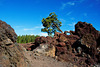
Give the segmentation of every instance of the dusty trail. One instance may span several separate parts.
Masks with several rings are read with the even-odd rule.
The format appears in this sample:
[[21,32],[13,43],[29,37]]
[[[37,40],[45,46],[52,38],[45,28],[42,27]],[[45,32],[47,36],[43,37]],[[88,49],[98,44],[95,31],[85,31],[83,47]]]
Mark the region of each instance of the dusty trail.
[[25,55],[28,60],[29,60],[32,65],[32,66],[37,67],[75,67],[70,63],[69,63],[58,61],[56,59],[49,57],[38,54],[40,55],[36,55],[32,53],[34,52],[29,51],[27,51]]

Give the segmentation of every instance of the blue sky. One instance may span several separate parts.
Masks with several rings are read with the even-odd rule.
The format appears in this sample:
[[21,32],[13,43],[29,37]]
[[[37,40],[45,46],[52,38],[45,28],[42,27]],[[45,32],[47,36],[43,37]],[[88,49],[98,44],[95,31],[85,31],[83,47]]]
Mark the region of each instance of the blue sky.
[[100,0],[0,0],[0,20],[7,22],[8,24],[12,26],[17,34],[18,35],[27,35],[25,34],[30,35],[32,34],[37,35],[48,35],[45,33],[41,32],[41,28],[43,28],[41,20],[43,19],[41,18],[44,18],[48,17],[49,13],[54,12],[55,12],[57,16],[58,14],[58,18],[62,23],[62,25],[61,30],[63,31],[70,30],[74,30],[74,25],[79,21],[90,23],[98,30],[100,31]]

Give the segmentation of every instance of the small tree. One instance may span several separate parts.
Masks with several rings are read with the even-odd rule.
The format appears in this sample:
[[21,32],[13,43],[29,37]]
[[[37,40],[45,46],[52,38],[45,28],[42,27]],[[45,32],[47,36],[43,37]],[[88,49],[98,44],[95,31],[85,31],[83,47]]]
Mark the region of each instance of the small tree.
[[59,28],[63,25],[61,25],[62,23],[57,19],[57,15],[53,12],[54,13],[50,13],[48,17],[46,19],[44,18],[42,19],[42,23],[44,27],[44,28],[41,29],[42,32],[47,32],[49,34],[47,35],[52,35],[52,33],[54,33],[58,31],[61,31],[59,32],[63,33],[61,29]]

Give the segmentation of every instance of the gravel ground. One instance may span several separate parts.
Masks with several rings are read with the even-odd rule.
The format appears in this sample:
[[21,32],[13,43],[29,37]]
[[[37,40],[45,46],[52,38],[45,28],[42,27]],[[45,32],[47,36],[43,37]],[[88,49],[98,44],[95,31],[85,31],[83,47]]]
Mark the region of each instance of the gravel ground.
[[39,54],[35,54],[30,51],[29,53],[29,51],[26,53],[25,54],[27,58],[28,60],[29,58],[30,63],[31,61],[32,67],[76,67],[78,66],[74,66],[74,65],[70,63],[57,61],[56,59],[49,57],[44,56],[40,54],[38,55]]

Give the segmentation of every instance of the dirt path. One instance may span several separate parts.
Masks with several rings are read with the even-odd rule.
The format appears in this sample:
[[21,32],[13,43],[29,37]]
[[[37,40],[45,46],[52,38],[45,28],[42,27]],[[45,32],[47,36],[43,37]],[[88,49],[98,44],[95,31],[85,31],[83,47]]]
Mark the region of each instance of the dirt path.
[[56,59],[49,57],[48,57],[41,55],[39,56],[34,54],[30,51],[27,51],[25,54],[27,59],[31,62],[32,66],[33,67],[74,67],[71,63],[61,62],[56,60]]

